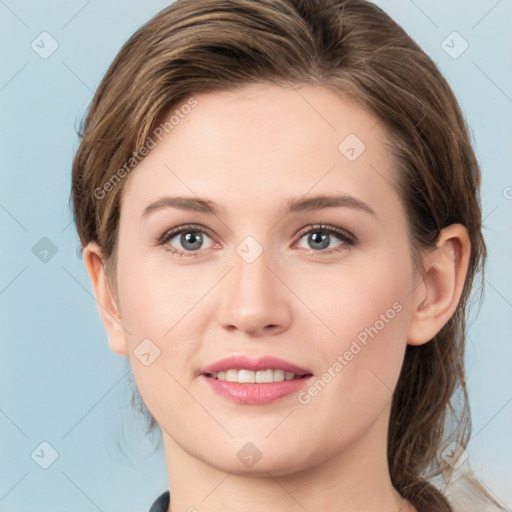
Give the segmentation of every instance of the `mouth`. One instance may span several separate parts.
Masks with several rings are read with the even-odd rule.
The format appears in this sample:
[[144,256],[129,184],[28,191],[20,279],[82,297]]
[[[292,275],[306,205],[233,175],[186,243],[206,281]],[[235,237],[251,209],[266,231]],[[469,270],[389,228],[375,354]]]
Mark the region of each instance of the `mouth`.
[[203,368],[200,372],[203,375],[219,380],[228,382],[249,383],[267,383],[287,381],[303,378],[307,376],[312,376],[312,372],[286,360],[271,356],[266,356],[257,358],[253,358],[243,355],[235,355],[216,362]]
[[306,384],[313,373],[293,363],[277,358],[269,356],[253,359],[246,356],[233,356],[217,362],[204,368],[200,372],[200,376],[204,378],[210,389],[225,399],[244,405],[259,405],[268,404],[299,392]]
[[282,369],[270,369],[255,371],[244,369],[230,369],[214,373],[205,373],[204,375],[211,378],[222,381],[247,384],[252,384],[271,383],[296,380],[308,377],[312,375],[307,373],[299,375],[293,372],[289,372]]

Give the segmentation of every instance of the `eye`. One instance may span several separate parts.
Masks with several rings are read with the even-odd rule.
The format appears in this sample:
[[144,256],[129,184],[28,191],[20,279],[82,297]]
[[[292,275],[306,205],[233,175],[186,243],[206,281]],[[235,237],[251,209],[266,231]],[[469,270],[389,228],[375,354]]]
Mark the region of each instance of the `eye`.
[[298,247],[315,251],[329,253],[346,249],[346,248],[355,244],[355,237],[344,230],[333,226],[317,225],[304,230],[299,233],[300,238],[297,244]]
[[[182,257],[190,257],[197,256],[201,249],[211,249],[216,245],[213,239],[213,235],[207,228],[197,225],[184,225],[167,231],[158,239],[157,244],[162,246],[168,251],[175,255]],[[303,230],[299,234],[299,240],[296,244],[297,247],[312,250],[315,252],[328,254],[346,249],[351,246],[355,245],[356,240],[355,237],[343,229],[332,226],[324,225],[316,225]]]
[[193,256],[195,252],[204,249],[208,249],[213,247],[214,243],[212,239],[209,235],[209,230],[203,227],[191,225],[187,225],[171,229],[163,234],[158,243],[174,254],[182,256]]

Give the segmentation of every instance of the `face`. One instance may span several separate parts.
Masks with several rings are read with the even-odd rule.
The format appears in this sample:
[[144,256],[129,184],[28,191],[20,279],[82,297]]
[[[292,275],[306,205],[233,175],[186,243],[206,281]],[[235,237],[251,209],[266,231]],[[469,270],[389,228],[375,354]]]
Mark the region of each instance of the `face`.
[[[379,425],[384,442],[391,400],[403,360],[416,276],[411,257],[404,210],[393,184],[397,179],[386,151],[384,127],[362,107],[322,87],[304,86],[297,90],[258,83],[232,91],[193,95],[198,104],[166,134],[128,177],[123,190],[117,260],[117,304],[125,329],[121,352],[129,355],[138,390],[148,408],[163,430],[164,442],[224,471],[283,474],[306,469],[346,451]],[[252,468],[246,454],[262,458]]]

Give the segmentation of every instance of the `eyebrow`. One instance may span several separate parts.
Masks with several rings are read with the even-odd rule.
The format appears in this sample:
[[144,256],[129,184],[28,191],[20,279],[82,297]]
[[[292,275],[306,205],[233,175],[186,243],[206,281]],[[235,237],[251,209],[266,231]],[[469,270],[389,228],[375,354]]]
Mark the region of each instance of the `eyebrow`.
[[[344,207],[356,209],[375,215],[375,213],[371,207],[362,201],[350,195],[319,195],[306,198],[295,198],[288,200],[285,214],[292,213],[316,211],[331,208]],[[166,208],[174,208],[187,211],[192,211],[214,215],[219,215],[219,209],[217,205],[214,201],[201,198],[175,196],[173,197],[164,197],[148,205],[143,212],[142,217],[146,217],[151,213]]]

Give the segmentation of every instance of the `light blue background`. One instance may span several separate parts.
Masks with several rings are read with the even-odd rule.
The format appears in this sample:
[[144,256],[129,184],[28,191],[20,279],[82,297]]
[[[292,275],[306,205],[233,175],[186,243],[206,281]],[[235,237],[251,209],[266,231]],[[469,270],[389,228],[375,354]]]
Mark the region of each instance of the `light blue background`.
[[[131,387],[126,360],[110,352],[82,260],[77,256],[79,245],[68,205],[71,163],[78,141],[75,131],[101,78],[120,47],[136,29],[169,2],[152,0],[67,1],[0,0],[0,103],[1,137],[0,225],[2,236],[0,271],[1,378],[0,395],[0,512],[147,511],[154,498],[168,486],[163,453],[152,454],[151,443],[143,437],[143,424],[130,409]],[[511,368],[512,292],[512,199],[512,172],[512,71],[511,0],[435,0],[382,0],[377,2],[405,28],[435,61],[453,87],[470,124],[483,174],[482,200],[489,256],[484,301],[479,317],[470,323],[467,361],[469,386],[474,424],[473,437],[468,448],[470,462],[481,480],[511,508],[512,504],[512,377]],[[54,464],[44,471],[31,459],[31,452],[43,441],[49,442],[60,454]],[[31,42],[43,31],[49,32],[60,47],[46,60],[31,49]],[[455,30],[469,43],[469,47],[457,60],[450,57],[440,45]],[[42,237],[48,237],[59,250],[47,263],[40,262],[31,249]]]

